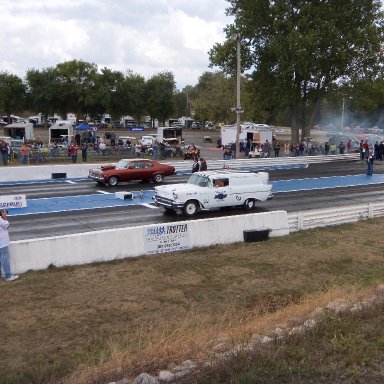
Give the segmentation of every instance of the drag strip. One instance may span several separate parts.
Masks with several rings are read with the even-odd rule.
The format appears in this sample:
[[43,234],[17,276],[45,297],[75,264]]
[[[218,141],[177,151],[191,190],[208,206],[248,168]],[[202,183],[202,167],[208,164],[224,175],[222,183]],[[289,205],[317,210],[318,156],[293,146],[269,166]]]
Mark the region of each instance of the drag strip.
[[[185,220],[184,216],[179,213],[170,215],[152,204],[153,183],[132,182],[119,185],[115,188],[101,187],[92,182],[81,179],[69,183],[65,180],[25,185],[0,185],[0,194],[27,194],[28,208],[32,207],[31,200],[36,200],[36,209],[40,209],[45,205],[51,205],[51,211],[44,213],[31,213],[20,215],[10,215],[10,236],[13,241],[87,232],[162,223],[170,223]],[[365,175],[366,166],[365,162],[348,162],[325,164],[312,164],[306,168],[286,170],[275,170],[270,172],[270,179],[273,184],[274,198],[269,201],[258,203],[254,212],[284,210],[289,212],[319,208],[325,208],[379,201],[383,200],[384,161],[375,165],[375,173],[371,178]],[[190,220],[197,220],[204,218],[249,214],[241,209],[224,209],[207,212],[201,212]],[[140,190],[144,190],[144,198],[136,197],[128,201],[115,198],[115,192],[129,191],[140,195]],[[165,179],[164,184],[185,183],[189,175],[176,175]],[[84,199],[93,201],[87,209],[82,209],[80,205],[75,205],[76,199]],[[60,202],[64,206],[63,210],[58,209]],[[95,208],[95,204],[100,204],[99,208]],[[105,205],[101,205],[105,197]],[[317,185],[318,189],[312,189]]]
[[[9,217],[16,216],[39,214],[64,212],[117,207],[137,205],[143,205],[147,207],[151,204],[154,193],[153,189],[145,190],[131,191],[133,198],[124,200],[117,198],[114,193],[102,191],[98,193],[94,194],[74,196],[58,197],[35,199],[27,199],[27,208],[14,208],[9,210]],[[294,192],[313,190],[351,187],[371,185],[384,184],[384,174],[378,174],[373,176],[359,175],[337,176],[317,178],[296,179],[272,181],[272,190],[273,194],[285,192]]]

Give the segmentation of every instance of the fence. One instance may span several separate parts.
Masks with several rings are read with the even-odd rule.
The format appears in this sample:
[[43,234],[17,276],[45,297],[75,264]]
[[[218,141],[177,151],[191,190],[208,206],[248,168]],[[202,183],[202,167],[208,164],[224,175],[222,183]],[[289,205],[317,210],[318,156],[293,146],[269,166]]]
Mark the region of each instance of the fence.
[[337,208],[334,207],[330,208],[293,212],[288,213],[288,223],[290,232],[294,232],[333,225],[337,225],[354,222],[365,219],[370,219],[384,216],[384,201],[374,201],[376,202],[363,203],[359,204],[342,206]]
[[[209,170],[214,170],[226,168],[234,169],[255,168],[261,169],[264,168],[274,168],[316,163],[340,162],[345,161],[358,161],[361,156],[357,153],[351,153],[353,154],[333,155],[303,156],[297,157],[262,158],[250,159],[215,160],[208,160],[207,165]],[[176,169],[178,171],[190,170],[191,168],[192,161],[188,162],[182,161],[184,162],[173,162],[172,164]]]

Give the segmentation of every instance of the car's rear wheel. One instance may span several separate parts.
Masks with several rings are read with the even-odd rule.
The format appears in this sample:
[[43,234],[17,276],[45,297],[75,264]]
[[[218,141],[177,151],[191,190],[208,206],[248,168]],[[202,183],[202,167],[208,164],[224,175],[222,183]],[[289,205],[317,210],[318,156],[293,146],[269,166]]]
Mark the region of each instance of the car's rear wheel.
[[161,183],[164,179],[164,175],[162,174],[157,174],[153,176],[153,181],[156,183]]
[[183,211],[183,213],[187,216],[192,216],[196,214],[198,210],[198,205],[196,201],[190,200],[184,204]]
[[248,199],[244,202],[243,207],[243,209],[247,211],[253,210],[255,207],[255,200],[253,199]]
[[108,180],[108,185],[113,187],[118,185],[119,181],[117,177],[115,176],[111,176]]

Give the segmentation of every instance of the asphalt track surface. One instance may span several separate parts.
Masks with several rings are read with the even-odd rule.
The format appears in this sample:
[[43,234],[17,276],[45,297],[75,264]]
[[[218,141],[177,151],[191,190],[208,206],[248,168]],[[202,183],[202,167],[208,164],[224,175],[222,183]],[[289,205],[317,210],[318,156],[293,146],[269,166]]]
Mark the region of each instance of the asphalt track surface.
[[[10,235],[12,240],[20,240],[125,227],[186,220],[181,214],[171,215],[165,214],[163,209],[152,205],[153,183],[133,182],[119,185],[115,188],[101,187],[86,179],[45,181],[35,183],[12,183],[0,185],[0,194],[27,194],[28,208],[11,211],[9,216],[10,224]],[[266,202],[260,202],[254,212],[261,212],[277,210],[295,211],[346,205],[383,200],[384,180],[384,161],[375,164],[373,177],[365,176],[366,164],[362,162],[346,162],[319,164],[313,164],[306,168],[273,170],[269,172],[273,187],[274,199]],[[249,214],[239,209],[229,209],[198,213],[192,220],[214,217],[222,217],[241,214]],[[116,199],[114,193],[118,191],[132,191],[135,197],[132,201]],[[185,174],[169,177],[165,180],[165,184],[185,182],[190,175]],[[144,198],[139,197],[140,191],[144,191]]]

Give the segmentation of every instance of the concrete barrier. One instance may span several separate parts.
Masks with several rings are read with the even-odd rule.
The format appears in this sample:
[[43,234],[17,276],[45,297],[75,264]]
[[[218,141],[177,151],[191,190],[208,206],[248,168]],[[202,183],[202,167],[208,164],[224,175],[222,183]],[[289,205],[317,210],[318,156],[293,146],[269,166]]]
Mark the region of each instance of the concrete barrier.
[[66,174],[66,178],[86,178],[88,175],[89,169],[93,168],[97,168],[101,166],[100,164],[91,164],[87,163],[85,164],[65,164],[35,165],[24,166],[4,167],[0,168],[0,182],[8,182],[42,180],[51,180],[53,174]]
[[123,228],[44,238],[16,241],[12,241],[10,245],[11,255],[11,265],[13,273],[23,273],[29,270],[40,270],[45,269],[52,265],[58,267],[108,261],[145,255],[183,250],[198,247],[204,247],[219,244],[226,244],[243,241],[243,230],[270,230],[270,237],[282,236],[289,234],[288,217],[286,211],[272,211],[274,212],[258,213],[220,218],[215,218]]

